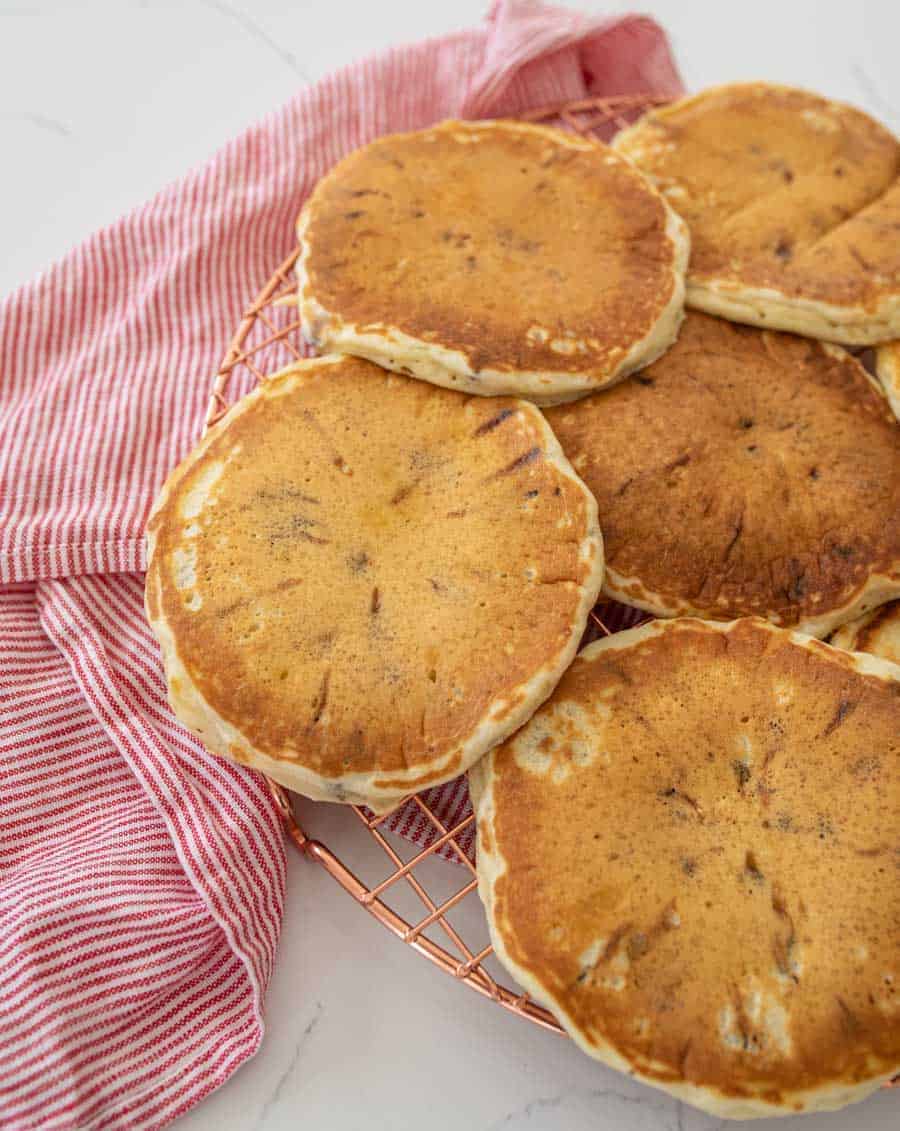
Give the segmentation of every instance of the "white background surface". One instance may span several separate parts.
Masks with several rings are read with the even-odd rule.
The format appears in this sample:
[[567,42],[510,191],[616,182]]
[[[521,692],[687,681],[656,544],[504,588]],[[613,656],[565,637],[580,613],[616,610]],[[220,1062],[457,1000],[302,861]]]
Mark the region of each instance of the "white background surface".
[[[300,0],[217,0],[15,3],[0,0],[0,291],[9,290],[85,236],[209,155],[226,139],[324,73],[376,48],[473,24],[484,12],[483,0],[453,0],[452,4],[391,0],[304,2]],[[314,865],[291,855],[287,909],[279,959],[268,1002],[268,1034],[261,1053],[220,1090],[177,1124],[180,1131],[285,1131],[299,1127],[340,1131],[485,1131],[497,1127],[511,1131],[709,1131],[720,1124],[587,1060],[569,1043],[527,1024],[455,984],[379,927]],[[900,131],[899,0],[746,0],[659,0],[639,5],[667,25],[689,89],[732,79],[764,77],[804,85],[863,106]],[[808,1131],[886,1131],[900,1126],[900,1095],[883,1094],[843,1113],[757,1127],[801,1126]],[[302,815],[334,838],[346,835],[342,815],[320,808]],[[612,13],[622,5],[594,3],[584,6]]]

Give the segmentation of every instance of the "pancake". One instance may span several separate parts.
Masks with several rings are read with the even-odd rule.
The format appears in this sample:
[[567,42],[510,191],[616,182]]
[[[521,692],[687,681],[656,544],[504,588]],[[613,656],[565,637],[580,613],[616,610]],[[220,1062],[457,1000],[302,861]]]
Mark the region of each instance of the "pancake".
[[713,1114],[737,1119],[834,1108],[863,1099],[900,1068],[900,887],[895,870],[900,811],[897,764],[900,753],[900,668],[873,657],[841,652],[811,638],[750,618],[727,624],[692,620],[658,621],[596,642],[580,653],[552,696],[525,727],[469,772],[477,814],[477,876],[497,956],[526,990],[548,1006],[586,1053]]
[[546,413],[564,450],[597,499],[606,552],[605,592],[616,599],[661,616],[694,615],[724,620],[752,614],[820,636],[900,592],[900,431],[880,388],[858,361],[840,348],[781,333],[760,331],[691,311],[675,346],[655,364],[614,390]]
[[886,128],[858,110],[800,90],[764,83],[744,83],[713,88],[649,113],[614,140],[615,148],[635,161],[660,188],[690,227],[692,245],[687,291],[687,305],[753,325],[782,329],[845,344],[875,344],[900,334],[900,143]]
[[446,122],[424,131],[382,138],[345,158],[317,187],[299,217],[299,302],[304,335],[319,348],[368,357],[387,368],[476,395],[513,394],[543,404],[571,400],[616,381],[661,354],[675,338],[682,315],[688,243],[684,225],[637,169],[603,145],[547,127],[511,122]]
[[866,652],[900,665],[900,601],[896,600],[887,603],[839,628],[829,641],[833,646],[852,651]]
[[900,419],[900,341],[893,341],[878,348],[875,352],[875,361],[876,373],[892,406],[895,415]]
[[364,803],[381,812],[409,793],[453,778],[525,721],[550,692],[574,655],[602,577],[602,547],[594,500],[569,465],[538,409],[513,399],[468,398],[385,372],[363,359],[332,357],[301,362],[271,378],[231,409],[169,478],[148,521],[147,615],[162,647],[172,709],[210,750],[264,772],[283,785],[314,799]]

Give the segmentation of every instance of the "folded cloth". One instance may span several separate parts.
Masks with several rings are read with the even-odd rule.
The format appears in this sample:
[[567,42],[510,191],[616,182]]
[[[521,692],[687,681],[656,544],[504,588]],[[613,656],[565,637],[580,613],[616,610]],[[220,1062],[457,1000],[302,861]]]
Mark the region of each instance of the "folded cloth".
[[[277,944],[283,904],[285,857],[278,817],[261,777],[208,755],[168,712],[157,648],[142,616],[143,523],[163,477],[199,436],[212,374],[245,304],[294,244],[293,220],[314,183],[343,153],[385,132],[421,127],[445,116],[510,114],[563,99],[641,90],[673,94],[680,85],[663,33],[646,17],[599,19],[520,0],[496,4],[484,27],[380,54],[309,87],[179,182],[81,245],[0,304],[0,800],[0,1000],[4,1038],[0,1052],[0,1123],[12,1127],[160,1127],[192,1106],[257,1050],[263,1035],[263,1000]],[[466,791],[455,783],[434,800],[449,814],[465,811]],[[401,813],[393,827],[420,841],[427,831]]]

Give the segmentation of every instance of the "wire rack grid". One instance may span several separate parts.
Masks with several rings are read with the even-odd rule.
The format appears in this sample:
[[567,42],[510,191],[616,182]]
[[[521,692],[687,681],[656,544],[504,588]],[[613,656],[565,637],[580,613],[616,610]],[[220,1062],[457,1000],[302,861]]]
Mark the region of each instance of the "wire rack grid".
[[[320,864],[337,883],[394,935],[460,982],[517,1015],[560,1035],[566,1034],[551,1013],[524,993],[505,984],[505,971],[495,962],[478,896],[473,850],[474,816],[468,804],[461,818],[447,821],[447,807],[434,804],[439,788],[406,799],[389,812],[378,816],[359,806],[340,807],[353,813],[368,836],[367,866],[386,870],[380,879],[365,883],[324,841],[308,836],[298,820],[290,794],[271,780],[269,785],[291,841],[304,856]],[[213,383],[205,421],[206,429],[223,417],[233,402],[272,372],[312,353],[301,338],[294,265],[301,249],[296,246],[279,266],[244,313]],[[538,108],[520,116],[522,120],[552,124],[604,142],[648,109],[668,99],[640,94],[606,98],[594,98]],[[649,620],[636,612],[602,600],[592,612],[586,640]],[[392,834],[388,827],[402,810],[406,830],[418,819],[418,848]],[[466,927],[450,920],[468,904],[470,909]],[[883,1086],[900,1087],[900,1075]],[[461,811],[458,803],[449,810],[454,816]],[[433,862],[444,865],[439,877]],[[342,835],[341,853],[348,855]],[[378,847],[373,859],[371,841]],[[406,900],[394,898],[402,891]]]

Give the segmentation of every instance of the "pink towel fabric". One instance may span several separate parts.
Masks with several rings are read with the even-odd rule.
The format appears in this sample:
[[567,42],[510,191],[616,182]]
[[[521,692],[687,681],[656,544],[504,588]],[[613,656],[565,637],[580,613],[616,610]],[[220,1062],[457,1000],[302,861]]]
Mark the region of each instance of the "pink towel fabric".
[[[142,613],[143,523],[159,484],[200,433],[211,377],[245,305],[294,244],[293,220],[314,183],[346,152],[385,132],[421,127],[449,115],[492,116],[593,94],[680,90],[664,34],[646,17],[600,19],[534,3],[507,1],[494,7],[485,26],[368,58],[312,86],[140,208],[87,240],[0,305],[0,875],[0,1122],[12,1128],[160,1127],[195,1104],[257,1050],[263,1035],[263,1001],[277,946],[284,895],[285,851],[280,822],[261,777],[210,756],[174,719],[166,704],[158,652]],[[466,788],[454,782],[434,797],[448,818],[465,812]],[[420,841],[426,832],[410,811],[395,818],[396,830]]]

